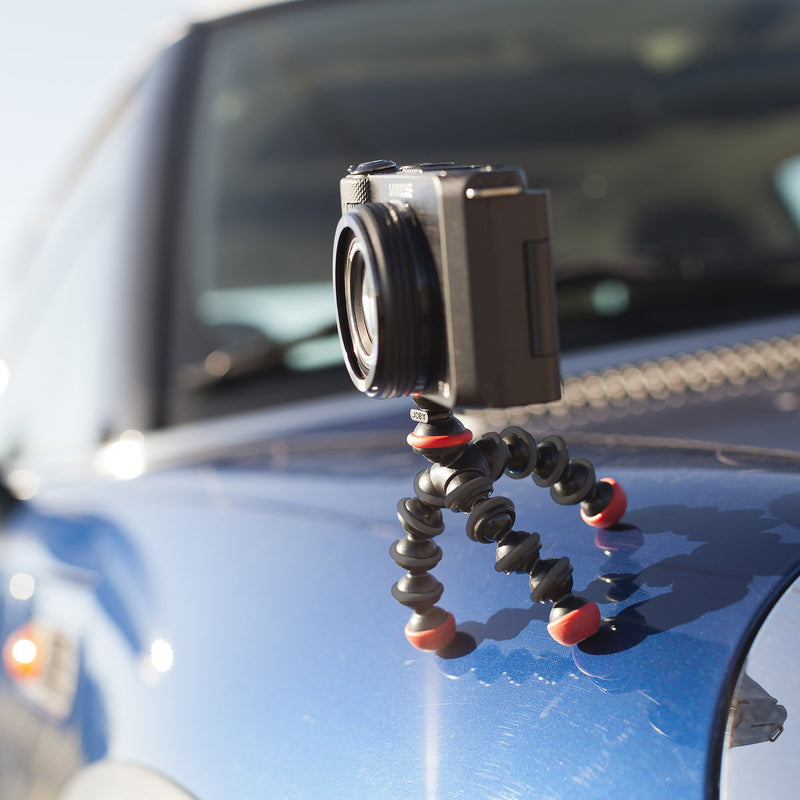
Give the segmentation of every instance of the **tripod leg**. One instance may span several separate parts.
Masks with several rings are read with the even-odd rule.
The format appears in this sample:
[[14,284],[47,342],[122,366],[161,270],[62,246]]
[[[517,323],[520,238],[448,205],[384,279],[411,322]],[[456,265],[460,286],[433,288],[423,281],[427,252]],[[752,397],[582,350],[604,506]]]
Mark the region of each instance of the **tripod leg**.
[[441,561],[442,551],[432,539],[444,530],[444,523],[439,509],[417,498],[405,498],[398,503],[398,518],[407,534],[392,545],[391,554],[394,561],[407,572],[392,588],[392,594],[398,602],[414,610],[405,628],[405,634],[409,642],[418,649],[428,651],[438,651],[451,644],[456,632],[456,625],[453,615],[436,605],[443,591],[443,585],[428,572]]

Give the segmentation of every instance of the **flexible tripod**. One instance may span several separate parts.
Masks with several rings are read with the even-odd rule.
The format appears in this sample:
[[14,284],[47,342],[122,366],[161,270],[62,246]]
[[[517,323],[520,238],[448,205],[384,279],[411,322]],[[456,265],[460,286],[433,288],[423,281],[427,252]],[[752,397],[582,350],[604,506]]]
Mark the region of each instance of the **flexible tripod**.
[[501,434],[489,433],[472,442],[472,434],[448,409],[421,398],[414,398],[417,405],[410,415],[417,424],[407,441],[414,451],[426,457],[433,464],[417,475],[414,484],[416,497],[402,499],[398,504],[398,517],[406,535],[391,546],[391,556],[406,573],[391,589],[396,600],[414,610],[404,631],[410,643],[421,650],[438,651],[447,647],[455,638],[456,624],[452,614],[437,606],[444,586],[429,573],[442,558],[442,549],[432,540],[444,530],[441,508],[468,513],[466,533],[474,542],[497,543],[495,570],[502,572],[529,573],[532,602],[553,603],[547,628],[552,637],[561,644],[572,646],[594,634],[600,626],[599,606],[573,594],[572,566],[568,558],[539,559],[541,544],[539,534],[513,530],[516,509],[509,498],[492,495],[494,484],[504,473],[515,480],[530,476],[538,486],[549,487],[552,500],[563,505],[581,504],[581,517],[590,525],[606,528],[618,523],[628,506],[624,490],[612,479],[596,480],[593,464],[581,458],[570,461],[566,444],[560,436],[546,436],[538,445],[530,434],[518,427],[506,428]]

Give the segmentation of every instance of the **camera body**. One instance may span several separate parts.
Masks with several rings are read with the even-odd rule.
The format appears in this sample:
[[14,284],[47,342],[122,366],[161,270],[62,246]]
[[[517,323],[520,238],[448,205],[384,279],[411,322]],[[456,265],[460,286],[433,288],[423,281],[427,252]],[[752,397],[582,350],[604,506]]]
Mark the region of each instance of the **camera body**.
[[346,365],[357,388],[373,397],[420,396],[446,407],[507,407],[552,401],[561,396],[554,282],[550,256],[549,199],[545,191],[529,191],[522,169],[489,166],[465,167],[448,164],[422,164],[398,167],[388,160],[353,166],[340,184],[342,216],[336,231],[333,260],[338,327]]

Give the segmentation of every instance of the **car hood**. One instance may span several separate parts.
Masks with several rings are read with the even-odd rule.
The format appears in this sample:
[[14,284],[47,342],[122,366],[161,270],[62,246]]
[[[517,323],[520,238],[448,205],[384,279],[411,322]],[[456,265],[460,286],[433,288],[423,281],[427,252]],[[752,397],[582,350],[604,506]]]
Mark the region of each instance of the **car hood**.
[[[500,479],[495,489],[515,501],[518,528],[541,533],[543,557],[568,555],[574,566],[575,592],[598,603],[605,621],[599,634],[576,648],[561,647],[546,634],[547,607],[531,604],[526,576],[497,574],[492,549],[466,538],[463,515],[445,513],[444,557],[434,574],[446,587],[442,602],[472,645],[450,658],[414,651],[402,635],[408,612],[394,601],[389,590],[402,573],[389,557],[389,545],[402,534],[394,509],[426,462],[402,444],[407,425],[401,405],[353,399],[250,419],[249,435],[230,422],[193,429],[185,442],[206,438],[205,456],[174,456],[176,462],[130,481],[51,489],[12,516],[3,545],[3,567],[45,574],[28,615],[54,618],[82,643],[82,675],[92,688],[93,707],[80,718],[92,756],[153,764],[201,797],[500,797],[672,797],[700,798],[716,790],[728,705],[742,659],[761,618],[800,568],[800,490],[792,434],[762,445],[756,431],[722,437],[722,432],[787,423],[792,369],[783,378],[696,398],[687,389],[682,407],[649,395],[634,403],[575,410],[525,411],[472,417],[475,428],[519,420],[548,429],[559,416],[573,456],[587,457],[626,487],[630,503],[623,525],[597,532],[582,523],[576,509],[557,506],[529,480]],[[81,618],[59,616],[57,600],[78,582],[88,600]],[[153,640],[169,642],[175,660],[156,674],[147,662]],[[580,380],[608,379],[585,355]],[[701,437],[686,442],[697,413],[708,420]],[[150,451],[166,458],[170,442],[166,436]],[[646,354],[630,363],[641,371],[652,358]],[[180,434],[174,435],[173,453],[181,453]]]
[[[517,504],[517,527],[541,533],[544,557],[568,555],[573,562],[576,592],[598,603],[606,620],[600,634],[577,648],[559,647],[546,632],[547,607],[530,604],[526,577],[495,573],[493,549],[466,538],[463,517],[447,513],[443,560],[434,573],[446,588],[442,602],[475,644],[458,657],[445,658],[412,650],[402,633],[408,612],[394,602],[389,590],[401,573],[388,555],[389,545],[401,532],[394,516],[397,499],[408,495],[417,460],[401,453],[356,459],[331,447],[296,455],[290,446],[263,462],[260,456],[177,471],[141,492],[107,494],[96,528],[98,550],[109,546],[110,529],[134,554],[140,581],[130,584],[130,556],[124,560],[130,587],[145,596],[97,597],[116,637],[86,633],[86,671],[98,683],[110,756],[158,765],[202,797],[248,797],[270,788],[278,797],[395,797],[399,785],[415,796],[535,796],[632,796],[647,785],[649,797],[701,797],[715,784],[730,692],[755,625],[800,565],[800,494],[795,473],[710,458],[662,468],[643,457],[632,467],[626,456],[582,450],[627,487],[631,509],[617,530],[595,532],[583,525],[575,509],[557,507],[532,482],[503,480],[497,488]],[[140,664],[154,639],[170,641],[176,661],[154,688],[141,683]],[[72,566],[97,573],[99,587],[126,587],[107,572],[109,559],[84,552]],[[60,540],[61,559],[76,560],[65,548],[65,522],[46,520],[47,538]]]

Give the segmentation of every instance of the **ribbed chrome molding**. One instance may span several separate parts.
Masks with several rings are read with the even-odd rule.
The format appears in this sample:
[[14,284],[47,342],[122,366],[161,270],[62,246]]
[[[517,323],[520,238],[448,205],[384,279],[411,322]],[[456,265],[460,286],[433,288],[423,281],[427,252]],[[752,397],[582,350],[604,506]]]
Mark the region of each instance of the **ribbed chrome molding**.
[[491,426],[526,423],[536,425],[561,426],[591,421],[603,421],[609,418],[643,411],[654,406],[679,407],[692,402],[711,402],[732,396],[792,388],[800,384],[800,334],[704,350],[638,362],[566,377],[562,399],[556,402],[511,409],[486,411],[485,417]]

